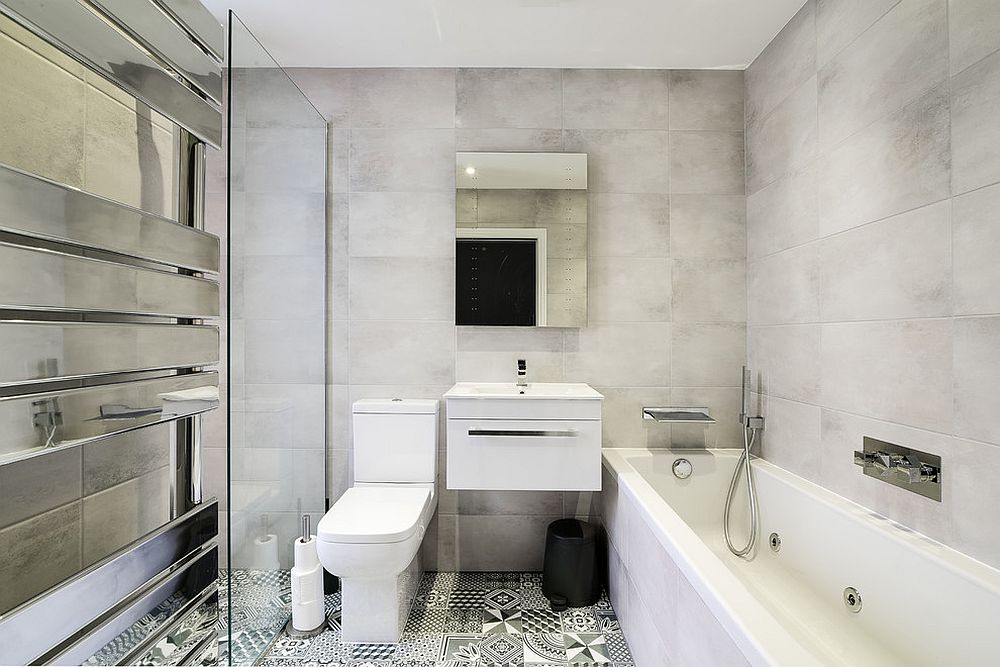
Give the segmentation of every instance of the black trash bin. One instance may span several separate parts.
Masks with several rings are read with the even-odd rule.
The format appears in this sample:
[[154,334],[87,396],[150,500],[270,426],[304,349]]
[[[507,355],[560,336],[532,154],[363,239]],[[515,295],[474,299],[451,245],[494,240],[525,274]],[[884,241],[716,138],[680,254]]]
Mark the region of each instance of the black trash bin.
[[592,524],[574,519],[561,519],[548,524],[544,558],[542,591],[556,611],[570,607],[588,606],[597,602],[601,591],[598,561],[598,530]]

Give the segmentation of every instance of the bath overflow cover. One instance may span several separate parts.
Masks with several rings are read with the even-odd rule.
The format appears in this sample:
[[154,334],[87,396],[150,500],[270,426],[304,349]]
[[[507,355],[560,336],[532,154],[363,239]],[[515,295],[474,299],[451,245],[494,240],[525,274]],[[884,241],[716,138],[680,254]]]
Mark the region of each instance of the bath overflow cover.
[[679,479],[687,479],[692,473],[693,467],[689,460],[682,458],[677,458],[672,465],[672,470],[675,477]]
[[861,612],[862,604],[862,599],[860,594],[854,587],[848,587],[844,589],[843,597],[844,602],[850,612],[855,613]]

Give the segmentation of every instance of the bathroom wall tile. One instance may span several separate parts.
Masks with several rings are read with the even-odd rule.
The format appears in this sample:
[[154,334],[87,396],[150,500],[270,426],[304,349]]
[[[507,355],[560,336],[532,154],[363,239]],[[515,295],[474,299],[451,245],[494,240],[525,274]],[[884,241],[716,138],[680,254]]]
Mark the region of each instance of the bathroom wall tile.
[[[5,63],[5,91],[23,91],[19,94],[5,94],[0,101],[0,126],[7,128],[0,136],[0,162],[77,187],[83,187],[84,169],[85,104],[86,87],[82,80],[26,48],[7,36],[0,36],[0,62]],[[14,29],[19,36],[26,32]]]
[[641,193],[664,194],[668,192],[668,163],[665,157],[668,153],[668,135],[667,131],[613,130],[567,130],[563,132],[564,151],[588,153],[588,191],[592,193],[614,192],[621,193]]
[[585,382],[595,385],[616,387],[669,386],[671,325],[667,323],[609,323],[590,326],[580,330],[578,345],[565,351],[564,360],[566,382]]
[[1000,119],[994,110],[1000,105],[1000,52],[996,52],[952,78],[951,103],[952,193],[956,195],[1000,181],[1000,156],[992,149],[1000,139]]
[[834,145],[875,120],[897,110],[924,92],[946,80],[948,75],[947,0],[909,0],[895,6],[848,47],[819,70],[819,138],[824,147]]
[[627,601],[628,595],[628,579],[624,564],[616,550],[614,544],[609,544],[608,555],[608,594],[622,629],[633,627],[629,622]]
[[[605,466],[602,466],[602,490],[600,494],[601,510],[604,528],[610,548],[614,550],[617,557],[624,559],[627,553],[627,528],[630,508],[622,494],[618,481],[617,474]],[[624,563],[620,563],[623,568]]]
[[285,71],[327,121],[331,128],[347,128],[350,122],[350,87],[352,70],[337,68],[304,68],[286,68]]
[[765,418],[765,429],[761,433],[762,440],[761,447],[762,456],[769,461],[795,474],[817,483],[821,483],[821,407],[787,400],[773,396],[763,396],[761,400],[760,414]]
[[744,71],[670,70],[669,75],[669,129],[680,130],[701,130],[744,131]]
[[750,664],[738,647],[704,602],[699,594],[684,576],[679,576],[677,605],[685,612],[677,615],[676,642],[676,663],[682,665],[723,665],[734,667]]
[[352,192],[396,191],[421,192],[453,192],[455,186],[454,163],[454,130],[441,129],[392,130],[377,129],[352,129],[350,137],[350,184]]
[[0,552],[5,556],[0,562],[0,577],[5,583],[0,589],[0,610],[6,611],[53,586],[79,571],[82,566],[81,557],[81,514],[80,503],[74,502],[4,529],[0,531]]
[[756,324],[774,324],[817,321],[819,317],[820,291],[820,252],[818,244],[809,244],[764,257],[750,264],[748,280],[749,286],[749,322]]
[[[86,445],[82,449],[82,465],[83,493],[89,495],[154,471],[169,464],[172,444],[170,434],[172,429],[167,425],[160,425],[126,433]],[[79,487],[79,483],[70,484],[70,488]]]
[[671,309],[670,261],[665,259],[615,258],[592,257],[588,263],[589,295],[588,307],[591,323],[602,322],[632,322],[669,321]]
[[370,320],[391,319],[448,320],[454,317],[455,267],[454,260],[441,258],[377,258],[358,257],[350,259],[350,312],[353,320]]
[[[82,475],[81,448],[72,448],[67,450],[51,452],[45,456],[0,466],[0,494],[4,499],[0,509],[0,530],[31,517],[78,500],[82,494],[81,481]],[[0,602],[0,609],[5,608]]]
[[662,70],[565,69],[562,73],[562,128],[636,129],[667,129],[668,105],[668,73]]
[[683,406],[707,407],[710,414],[717,420],[715,424],[707,426],[699,424],[671,424],[671,447],[680,447],[732,448],[742,446],[743,430],[735,416],[740,415],[741,390],[737,387],[673,387],[670,392],[670,405]]
[[952,423],[953,410],[952,369],[952,322],[945,320],[897,321],[822,325],[821,349],[822,405],[836,409],[945,432]]
[[85,498],[83,502],[83,564],[89,565],[161,526],[169,520],[170,470],[165,467]]
[[745,189],[744,148],[744,137],[742,132],[721,132],[675,131],[670,133],[669,161],[671,193],[711,194],[743,194]]
[[811,1],[805,3],[802,8],[785,26],[746,70],[746,116],[748,124],[759,121],[774,109],[797,88],[816,72],[816,38],[815,4]]
[[746,356],[746,326],[742,323],[674,323],[671,332],[671,359],[670,385],[684,387],[737,385],[738,377],[734,370],[745,364]]
[[244,184],[247,192],[324,192],[326,175],[323,166],[326,159],[326,127],[312,128],[272,128],[246,129],[246,161],[244,171]]
[[746,255],[746,199],[741,195],[689,195],[675,194],[670,197],[670,253],[673,258],[734,258],[744,259]]
[[815,240],[819,235],[819,214],[815,162],[780,178],[746,198],[748,254],[750,258],[758,258]]
[[400,192],[396,193],[357,193],[350,196],[350,253],[352,257],[428,257],[453,258],[455,254],[454,207],[454,190],[447,193]]
[[351,133],[349,129],[337,129],[329,128],[327,135],[327,187],[329,193],[345,193],[350,191],[350,167]]
[[247,320],[245,326],[245,365],[246,381],[254,384],[273,383],[298,383],[321,384],[325,381],[325,368],[317,360],[324,359],[325,324],[323,320]]
[[648,194],[595,193],[590,195],[588,208],[589,250],[591,257],[648,257],[667,258],[670,252],[670,200],[666,195]]
[[749,333],[749,345],[748,356],[750,368],[755,375],[753,383],[756,390],[769,395],[804,402],[817,403],[819,398],[820,368],[820,325],[815,325],[751,326]]
[[350,377],[352,383],[365,384],[448,384],[454,381],[455,371],[455,326],[448,322],[387,321],[352,321],[350,325]]
[[561,330],[549,328],[476,327],[457,327],[456,381],[513,382],[517,359],[526,359],[529,382],[563,382],[563,335]]
[[37,36],[11,18],[4,16],[0,21],[0,32],[13,42],[19,45],[26,53],[30,52],[40,57],[48,63],[57,67],[78,78],[84,78],[86,74],[85,67],[56,47],[50,44],[42,38]]
[[745,261],[741,259],[678,259],[673,261],[671,270],[673,301],[672,311],[674,321],[725,322],[744,322],[746,318],[746,270]]
[[594,386],[604,397],[602,412],[602,429],[603,447],[636,448],[670,447],[670,426],[642,419],[642,408],[652,406],[665,406],[671,404],[670,389],[665,387],[618,388],[598,386]]
[[283,69],[273,65],[269,67],[247,67],[240,72],[241,76],[233,79],[236,104],[241,105],[247,128],[263,128],[272,127],[289,128],[293,127],[316,128],[326,124],[325,118],[308,100],[303,98],[303,93]]
[[231,493],[232,507],[248,512],[278,512],[292,508],[300,508],[306,511],[323,511],[324,472],[326,467],[325,452],[321,449],[304,450],[284,448],[279,449],[256,447],[249,451],[245,450],[232,458]]
[[599,526],[603,523],[601,497],[602,491],[571,491],[562,493],[563,501],[563,518],[573,518]]
[[952,264],[951,233],[951,202],[943,201],[825,239],[819,245],[819,265],[821,269],[820,312],[823,321],[867,320],[949,316],[952,312],[951,289]]
[[549,523],[561,516],[492,516],[458,515],[455,541],[457,554],[456,569],[476,571],[538,571],[542,569],[546,529]]
[[456,128],[548,128],[561,127],[561,71],[552,69],[483,68],[462,68],[457,71],[456,86]]
[[456,70],[441,68],[375,68],[371,69],[355,69],[351,71],[350,96],[350,115],[352,128],[400,128],[417,129],[440,128],[452,129],[455,125]]
[[[531,221],[536,225],[549,224],[586,225],[588,221],[587,193],[579,190],[516,190],[492,190],[472,191],[476,204],[475,222],[480,226],[532,226]],[[470,192],[462,190],[460,194]]]
[[853,42],[891,9],[901,2],[899,0],[816,0],[817,66],[822,67]]
[[996,211],[1000,211],[1000,185],[995,185],[954,198],[952,202],[953,228],[952,248],[954,264],[954,314],[1000,313],[1000,262],[996,261],[995,249],[1000,247],[1000,225],[996,224]]
[[[242,252],[248,255],[267,255],[296,256],[313,255],[322,256],[325,245],[326,223],[326,199],[323,193],[248,193],[246,197],[245,224],[243,238],[244,247]],[[280,235],[275,233],[275,222],[282,219],[294,220],[295,224],[283,225]]]
[[815,77],[811,77],[799,86],[767,116],[748,124],[746,146],[747,193],[752,194],[784,175],[807,164],[817,156],[817,83]]
[[637,588],[638,598],[655,622],[655,632],[663,646],[673,646],[677,643],[676,630],[681,610],[678,606],[678,568],[645,520],[646,510],[637,506],[638,502],[626,493],[623,501],[630,504],[627,537],[627,548],[626,565],[629,577],[634,581],[642,582],[642,586]]
[[1000,317],[958,318],[954,323],[954,421],[953,432],[959,436],[987,441],[994,444],[1000,444],[1000,415],[997,410],[994,388],[1000,380],[1000,331]]
[[[248,384],[244,386],[245,398],[236,408],[244,415],[246,434],[242,441],[233,447],[277,449],[323,449],[325,442],[325,386],[321,383],[306,384]],[[240,456],[253,456],[244,451]]]
[[457,542],[458,528],[456,515],[435,514],[426,532],[422,545],[422,559],[426,569],[436,569],[436,571],[459,571]]
[[244,258],[244,306],[243,315],[248,319],[282,319],[321,320],[325,317],[326,261],[321,255],[306,256],[249,256]]
[[[628,583],[627,601],[629,630],[626,635],[632,657],[637,667],[652,667],[664,664],[664,657],[672,655],[660,638],[661,628],[659,619],[655,618],[651,610],[646,606],[639,593],[639,587],[629,571],[627,579]],[[671,656],[671,661],[665,664],[674,664]],[[664,629],[670,630],[673,628],[669,627]]]
[[483,129],[456,129],[456,151],[515,151],[538,152],[561,152],[563,144],[561,129],[481,128]]
[[956,439],[949,442],[947,454],[949,470],[945,491],[949,507],[948,516],[953,535],[953,542],[957,549],[995,568],[1000,566],[1000,522],[993,521],[988,518],[1000,500],[1000,487],[993,482],[990,472],[1000,469],[1000,448],[990,445]]
[[526,516],[561,516],[563,512],[563,498],[561,492],[536,491],[482,491],[457,491],[456,513],[464,515],[497,516],[509,515]]
[[860,131],[822,158],[819,164],[820,229],[822,234],[830,234],[927,204],[949,196],[950,171],[947,91],[938,87],[900,110]]
[[948,22],[950,33],[950,55],[951,73],[955,74],[959,72],[1000,48],[1000,5],[990,0],[950,0],[948,4]]

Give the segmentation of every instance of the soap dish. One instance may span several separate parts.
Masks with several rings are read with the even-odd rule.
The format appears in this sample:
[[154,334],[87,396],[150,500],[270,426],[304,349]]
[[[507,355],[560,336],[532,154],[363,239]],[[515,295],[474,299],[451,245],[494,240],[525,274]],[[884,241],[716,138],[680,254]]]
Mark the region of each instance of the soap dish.
[[717,421],[709,415],[708,407],[642,407],[642,418],[660,423],[686,423],[713,424]]

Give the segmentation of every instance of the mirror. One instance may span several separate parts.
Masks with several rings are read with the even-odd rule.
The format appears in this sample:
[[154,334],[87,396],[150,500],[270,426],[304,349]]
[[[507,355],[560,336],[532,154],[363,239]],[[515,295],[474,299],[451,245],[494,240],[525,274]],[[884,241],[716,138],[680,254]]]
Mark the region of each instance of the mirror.
[[529,153],[461,152],[456,154],[456,324],[461,325],[580,327],[587,325],[587,155],[582,153]]

